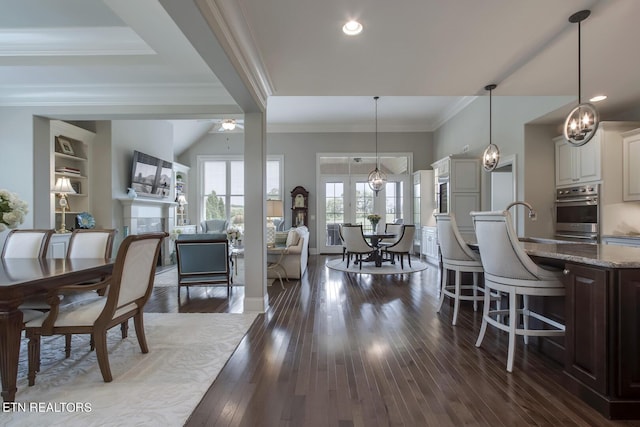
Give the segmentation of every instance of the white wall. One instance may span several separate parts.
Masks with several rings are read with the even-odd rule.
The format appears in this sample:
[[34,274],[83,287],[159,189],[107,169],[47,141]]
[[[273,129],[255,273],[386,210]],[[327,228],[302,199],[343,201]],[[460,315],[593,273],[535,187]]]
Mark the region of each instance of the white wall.
[[[49,118],[67,120],[73,118],[79,121],[73,124],[79,125],[83,120],[97,120],[121,113],[121,109],[90,107],[0,107],[0,148],[2,163],[0,170],[0,187],[18,194],[21,199],[28,203],[29,212],[21,228],[51,227],[49,210],[50,186],[50,177],[42,175],[43,165],[49,161],[49,139],[48,124]],[[125,197],[129,181],[131,156],[135,148],[172,162],[173,158],[172,126],[167,122],[154,120],[117,120],[112,123],[107,120],[95,124],[97,132],[94,148],[100,147],[94,152],[98,157],[93,167],[99,169],[98,178],[92,181],[92,191],[99,191],[99,201],[91,208],[103,214],[95,216],[100,227],[118,227],[118,235],[122,237],[122,210],[120,204],[113,203],[113,198]],[[0,247],[4,242],[6,232],[0,234]],[[113,147],[109,146],[113,139]]]
[[[291,209],[290,191],[299,184],[310,192],[309,201],[309,214],[315,217],[308,222],[311,231],[310,248],[316,248],[316,222],[315,218],[316,206],[316,153],[375,152],[375,135],[371,133],[269,133],[267,137],[267,155],[284,155],[284,200],[285,224],[291,224],[290,207]],[[207,135],[179,157],[178,162],[191,166],[189,180],[190,184],[189,197],[194,198],[196,189],[194,184],[198,178],[196,168],[196,155],[242,155],[244,151],[243,135],[237,133]],[[430,165],[433,161],[432,148],[432,134],[425,132],[413,132],[409,133],[378,133],[378,152],[413,152],[413,170],[431,169]],[[189,221],[196,223],[196,212],[191,209]]]
[[[554,156],[552,140],[533,133],[525,139],[525,124],[556,110],[571,101],[571,97],[506,97],[494,96],[492,103],[492,140],[499,148],[502,156],[516,155],[517,191],[517,200],[528,200],[527,190],[528,186],[538,185],[535,180],[525,179],[527,171],[532,169],[543,177],[543,181],[536,181],[551,190],[555,187],[553,179],[554,175]],[[434,154],[437,159],[453,154],[460,154],[464,145],[469,145],[469,151],[465,154],[471,157],[481,157],[483,151],[489,142],[489,97],[479,97],[462,111],[434,132]],[[487,172],[482,174],[482,210],[490,210],[490,186]],[[535,162],[526,160],[525,149],[525,140],[527,144],[538,145],[540,149],[539,155]],[[526,221],[522,210],[518,210],[518,233],[524,234]]]
[[[166,121],[140,120],[113,120],[111,124],[111,166],[112,170],[111,193],[111,199],[117,199],[126,198],[127,189],[130,185],[132,160],[134,149],[167,161],[173,161],[173,129],[171,124]],[[123,207],[121,203],[113,201],[112,205],[113,209],[113,227],[119,230],[117,243],[121,241],[124,236],[123,229]]]

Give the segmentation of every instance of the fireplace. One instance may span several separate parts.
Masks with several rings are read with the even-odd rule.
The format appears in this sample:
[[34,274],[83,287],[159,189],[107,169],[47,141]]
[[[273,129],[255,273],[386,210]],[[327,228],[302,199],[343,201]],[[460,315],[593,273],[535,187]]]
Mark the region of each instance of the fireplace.
[[[174,222],[174,208],[176,203],[168,201],[153,199],[138,198],[134,199],[126,198],[128,199],[120,199],[124,209],[123,214],[123,222],[125,234],[141,234],[155,232],[163,232],[171,233]],[[169,238],[165,238],[161,246],[158,264],[162,266],[167,265],[171,263],[171,243]]]

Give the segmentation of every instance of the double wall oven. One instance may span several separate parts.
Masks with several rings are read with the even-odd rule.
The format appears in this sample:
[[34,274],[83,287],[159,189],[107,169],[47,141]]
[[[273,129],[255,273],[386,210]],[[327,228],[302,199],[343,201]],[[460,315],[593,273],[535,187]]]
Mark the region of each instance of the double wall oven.
[[596,184],[592,185],[587,185],[557,189],[556,194],[556,221],[555,233],[556,239],[597,243],[599,239],[599,224],[600,214],[599,185]]

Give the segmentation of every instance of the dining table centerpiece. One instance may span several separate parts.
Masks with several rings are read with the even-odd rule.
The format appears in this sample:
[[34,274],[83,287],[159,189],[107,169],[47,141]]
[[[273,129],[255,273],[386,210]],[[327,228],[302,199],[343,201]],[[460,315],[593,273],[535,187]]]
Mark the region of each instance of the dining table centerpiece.
[[377,214],[369,214],[367,217],[367,221],[368,219],[371,224],[373,233],[374,232],[376,232],[378,223],[381,219],[381,216]]
[[16,194],[4,189],[0,189],[0,231],[4,231],[6,228],[13,229],[24,222],[24,218],[28,212],[28,204],[18,198]]

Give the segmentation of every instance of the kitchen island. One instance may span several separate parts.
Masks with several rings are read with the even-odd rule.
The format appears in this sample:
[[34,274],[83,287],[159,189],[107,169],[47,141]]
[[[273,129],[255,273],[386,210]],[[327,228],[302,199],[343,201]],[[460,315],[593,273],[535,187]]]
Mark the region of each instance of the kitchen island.
[[566,329],[564,340],[540,339],[538,344],[541,351],[563,361],[567,388],[605,416],[614,419],[640,419],[640,248],[614,245],[567,243],[522,238],[525,251],[537,262],[563,268],[565,276],[566,296],[558,301],[532,301],[535,310],[541,310],[565,323]]

